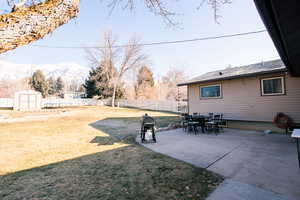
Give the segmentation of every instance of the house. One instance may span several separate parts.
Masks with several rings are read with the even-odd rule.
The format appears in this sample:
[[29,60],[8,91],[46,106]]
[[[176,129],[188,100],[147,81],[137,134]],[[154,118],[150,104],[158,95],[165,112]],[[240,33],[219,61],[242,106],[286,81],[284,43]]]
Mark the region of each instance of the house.
[[[196,112],[206,114],[210,112],[217,113],[223,113],[225,118],[229,120],[229,125],[234,127],[234,125],[250,127],[249,125],[254,122],[263,122],[258,125],[262,130],[269,129],[274,129],[272,122],[275,115],[279,112],[283,112],[290,116],[296,123],[300,123],[300,78],[291,76],[287,73],[287,69],[281,60],[274,60],[238,67],[228,68],[221,70],[209,72],[178,85],[179,86],[187,85],[188,91],[188,111],[190,114]],[[241,123],[236,123],[238,121]]]

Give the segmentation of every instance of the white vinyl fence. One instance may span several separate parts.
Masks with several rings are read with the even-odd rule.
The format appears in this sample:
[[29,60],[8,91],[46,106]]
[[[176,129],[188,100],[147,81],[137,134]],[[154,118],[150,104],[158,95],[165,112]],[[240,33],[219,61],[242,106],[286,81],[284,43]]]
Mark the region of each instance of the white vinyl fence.
[[[48,99],[46,98],[41,100],[41,107],[44,108],[50,108],[65,107],[84,106],[92,106],[105,105],[105,102],[100,100],[90,99]],[[12,98],[0,98],[0,107],[3,108],[13,108],[14,106],[14,99]]]
[[13,98],[0,98],[0,107],[3,108],[12,108],[14,104]]
[[181,102],[175,101],[164,101],[146,100],[117,100],[117,106],[122,107],[128,107],[153,110],[160,111],[180,112],[183,113],[187,112],[187,102],[179,101]]
[[104,105],[103,102],[95,99],[50,99],[44,98],[46,99],[42,99],[42,107],[45,108],[62,107],[68,107],[85,106],[93,106]]
[[[187,102],[179,101],[181,102],[175,101],[164,101],[144,100],[117,100],[116,102],[116,106],[123,107],[129,107],[136,108],[153,110],[162,111],[179,112],[183,113],[187,112]],[[59,99],[45,98],[41,100],[41,108],[54,108],[65,107],[88,106],[92,106],[111,105],[111,100],[103,100],[87,99],[89,98],[83,99]],[[14,106],[14,99],[12,98],[0,98],[0,107],[3,108],[13,108]]]

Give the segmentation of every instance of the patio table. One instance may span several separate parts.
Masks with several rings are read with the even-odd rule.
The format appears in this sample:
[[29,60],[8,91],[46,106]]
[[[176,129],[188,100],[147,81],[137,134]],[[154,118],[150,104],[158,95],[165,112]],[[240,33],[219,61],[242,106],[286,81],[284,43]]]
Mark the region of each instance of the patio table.
[[206,132],[204,131],[205,125],[205,120],[209,118],[209,116],[201,115],[192,115],[191,117],[193,121],[194,121],[198,122],[201,127],[202,131],[202,133]]
[[188,128],[187,126],[188,132],[193,131],[194,131],[195,134],[197,134],[197,127],[199,124],[199,122],[193,121],[189,121],[188,124]]
[[203,119],[209,118],[209,116],[203,115],[191,115],[193,119],[200,119],[205,118]]
[[299,143],[300,133],[300,129],[294,129],[293,133],[292,133],[291,137],[296,139],[297,151],[298,157],[299,167],[300,169],[300,150]]

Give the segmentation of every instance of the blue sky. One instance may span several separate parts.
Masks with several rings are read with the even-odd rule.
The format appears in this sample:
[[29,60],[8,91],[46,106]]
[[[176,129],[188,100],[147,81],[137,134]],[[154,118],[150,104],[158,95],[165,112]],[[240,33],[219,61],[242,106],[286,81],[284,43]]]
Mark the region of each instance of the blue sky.
[[[59,28],[50,35],[41,40],[1,55],[0,58],[14,63],[23,64],[46,65],[44,64],[75,63],[88,67],[88,63],[85,51],[81,49],[61,49],[39,48],[31,45],[70,46],[90,46],[101,45],[101,36],[103,32],[109,29],[116,35],[120,44],[125,43],[131,36],[136,35],[140,37],[142,42],[148,42],[163,41],[187,39],[236,33],[260,30],[265,28],[259,16],[252,0],[233,0],[232,4],[223,6],[219,13],[223,15],[219,24],[215,23],[213,16],[213,12],[208,5],[204,5],[199,10],[195,9],[201,0],[191,0],[187,3],[182,0],[177,3],[174,1],[170,5],[173,10],[180,14],[175,19],[181,23],[180,27],[167,27],[160,16],[155,16],[146,9],[143,4],[139,4],[134,12],[117,8],[109,16],[109,10],[106,6],[105,1],[95,0],[82,0],[80,7],[80,13],[78,17],[67,24]],[[228,65],[235,66],[242,65],[278,58],[277,52],[267,32],[258,34],[239,37],[179,44],[145,47],[144,51],[149,57],[149,64],[154,71],[156,77],[164,75],[169,68],[175,68],[184,69],[190,77],[198,75],[210,71],[227,67]]]

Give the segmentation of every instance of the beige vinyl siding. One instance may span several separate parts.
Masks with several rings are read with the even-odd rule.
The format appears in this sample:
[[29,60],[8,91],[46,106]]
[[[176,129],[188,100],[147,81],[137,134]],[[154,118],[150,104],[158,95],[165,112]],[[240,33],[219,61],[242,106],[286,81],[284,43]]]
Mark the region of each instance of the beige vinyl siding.
[[[257,121],[265,121],[269,122],[272,121],[277,112],[283,112],[289,115],[296,122],[300,123],[300,78],[292,77],[286,74],[272,74],[274,75],[252,77],[242,78],[202,84],[193,84],[188,86],[189,113],[198,112],[205,114],[209,112],[222,113],[226,119]],[[268,96],[261,96],[261,78],[276,77],[279,76],[284,76],[285,87],[286,95]],[[200,99],[200,86],[211,85],[213,84],[221,84],[222,90],[222,98],[216,99]]]

